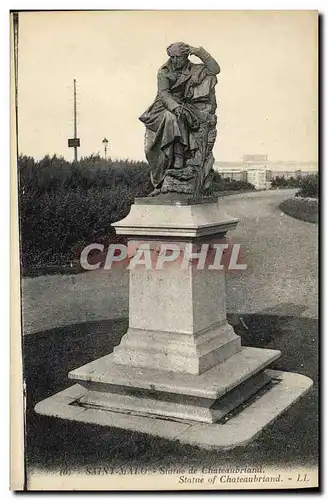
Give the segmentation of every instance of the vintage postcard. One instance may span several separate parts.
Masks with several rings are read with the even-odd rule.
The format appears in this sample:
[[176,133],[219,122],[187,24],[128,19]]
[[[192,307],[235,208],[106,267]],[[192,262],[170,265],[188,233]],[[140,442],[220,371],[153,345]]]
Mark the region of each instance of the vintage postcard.
[[11,489],[16,490],[285,490],[318,488],[319,453],[318,352],[318,12],[312,11],[35,11],[11,12]]

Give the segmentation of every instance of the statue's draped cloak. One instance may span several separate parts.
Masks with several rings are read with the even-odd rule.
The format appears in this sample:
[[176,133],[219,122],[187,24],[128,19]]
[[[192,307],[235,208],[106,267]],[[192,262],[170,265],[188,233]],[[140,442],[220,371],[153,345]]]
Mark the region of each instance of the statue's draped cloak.
[[[151,172],[151,179],[154,187],[161,187],[166,177],[168,177],[168,190],[175,190],[189,192],[193,191],[191,184],[194,180],[195,172],[202,170],[201,174],[204,182],[213,164],[211,156],[216,134],[216,102],[214,88],[217,82],[215,74],[220,70],[216,62],[207,52],[202,49],[207,58],[204,64],[194,64],[188,60],[188,66],[184,70],[179,72],[174,70],[169,59],[158,71],[158,90],[154,103],[141,115],[140,120],[146,125],[145,146],[145,151]],[[174,146],[177,142],[181,144],[187,161],[184,169],[180,171],[174,171]],[[184,111],[179,118],[173,112],[175,108],[183,104]]]

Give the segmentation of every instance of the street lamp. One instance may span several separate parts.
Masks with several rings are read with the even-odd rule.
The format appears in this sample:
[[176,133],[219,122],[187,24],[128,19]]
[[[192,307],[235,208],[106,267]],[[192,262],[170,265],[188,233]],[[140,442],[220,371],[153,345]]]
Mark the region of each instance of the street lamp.
[[106,137],[102,140],[102,142],[104,145],[104,154],[106,160],[107,158],[107,150],[108,142],[109,142]]

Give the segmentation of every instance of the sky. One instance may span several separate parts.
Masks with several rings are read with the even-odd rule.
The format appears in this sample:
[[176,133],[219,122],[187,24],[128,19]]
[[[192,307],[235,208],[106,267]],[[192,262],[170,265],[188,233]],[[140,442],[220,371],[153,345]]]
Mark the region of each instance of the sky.
[[[270,161],[317,161],[317,126],[317,20],[315,11],[123,11],[48,12],[21,12],[19,22],[19,81],[18,101],[19,111],[18,132],[19,152],[39,158],[47,154],[61,155],[69,160],[73,160],[73,149],[67,147],[67,139],[73,136],[73,78],[77,81],[78,131],[81,143],[78,153],[79,157],[103,151],[102,141],[105,136],[109,142],[109,156],[144,161],[144,125],[137,119],[153,101],[156,94],[156,77],[158,69],[167,59],[166,48],[171,42],[182,41],[194,46],[202,46],[220,63],[221,69],[216,88],[218,107],[218,137],[214,149],[216,161],[238,161],[246,154],[267,154]],[[201,62],[193,55],[192,62]]]

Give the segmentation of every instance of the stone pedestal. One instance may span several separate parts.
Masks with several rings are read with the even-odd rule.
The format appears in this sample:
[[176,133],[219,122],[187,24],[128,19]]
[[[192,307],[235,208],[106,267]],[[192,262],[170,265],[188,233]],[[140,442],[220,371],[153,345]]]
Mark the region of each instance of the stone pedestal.
[[[229,447],[244,442],[245,435],[240,422],[245,420],[244,408],[255,408],[258,425],[253,425],[251,438],[309,388],[313,381],[296,373],[289,376],[267,369],[270,364],[281,355],[279,351],[241,346],[241,341],[227,321],[226,313],[225,275],[223,270],[199,266],[194,254],[204,246],[209,249],[238,224],[238,220],[228,216],[223,212],[216,199],[206,198],[198,201],[172,197],[136,199],[128,216],[114,225],[117,233],[127,235],[129,240],[130,268],[130,283],[129,328],[113,353],[70,372],[69,377],[78,385],[38,404],[35,410],[45,414],[54,414],[66,418],[122,427],[207,446],[207,437],[199,434],[206,432],[204,425],[210,426],[213,446]],[[162,244],[178,247],[178,258],[157,267]],[[148,262],[151,268],[135,263],[134,258],[149,249]],[[285,402],[277,405],[277,398]],[[230,423],[229,429],[225,424],[228,419]],[[257,401],[266,402],[264,406]]]
[[[205,241],[208,247],[237,225],[238,220],[226,217],[220,217],[217,200],[210,199],[205,203],[193,204],[192,200],[175,200],[169,197],[169,204],[159,204],[160,198],[149,199],[139,199],[132,207],[128,217],[114,225],[118,234],[125,234],[130,238],[129,245],[134,251],[130,252],[131,258],[136,252],[139,245],[146,245],[155,256],[152,260],[152,269],[146,269],[142,264],[130,269],[129,314],[129,329],[118,347],[114,348],[114,361],[119,364],[152,368],[161,370],[194,374],[200,374],[240,351],[241,347],[240,339],[226,321],[225,280],[224,271],[212,270],[190,262],[190,257],[197,255]],[[158,252],[164,248],[161,244],[174,246],[180,249],[180,255],[175,260],[159,266]]]

